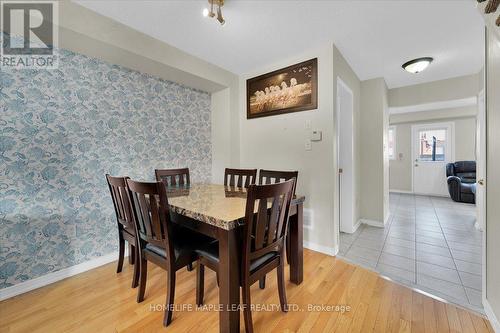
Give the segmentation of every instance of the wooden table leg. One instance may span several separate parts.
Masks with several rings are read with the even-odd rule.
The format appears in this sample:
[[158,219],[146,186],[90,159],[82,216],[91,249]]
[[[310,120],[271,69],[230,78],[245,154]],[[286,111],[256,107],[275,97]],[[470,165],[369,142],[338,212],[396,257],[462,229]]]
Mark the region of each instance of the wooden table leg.
[[297,214],[290,216],[289,224],[290,232],[290,279],[293,283],[298,284],[302,283],[303,279],[303,203],[299,203],[297,206]]
[[219,256],[220,260],[219,273],[219,300],[220,304],[219,321],[220,332],[239,332],[240,322],[240,317],[239,308],[240,302],[239,259],[239,246],[237,234],[237,229],[229,230],[219,229]]

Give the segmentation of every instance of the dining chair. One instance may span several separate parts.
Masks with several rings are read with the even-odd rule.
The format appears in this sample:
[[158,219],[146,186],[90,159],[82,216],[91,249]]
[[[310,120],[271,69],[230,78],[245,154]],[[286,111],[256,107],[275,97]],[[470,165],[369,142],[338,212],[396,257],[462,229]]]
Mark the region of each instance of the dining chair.
[[179,169],[155,169],[155,176],[157,181],[164,182],[166,186],[190,186],[190,179],[189,168],[181,168]]
[[203,245],[209,238],[177,225],[171,224],[166,188],[162,182],[140,182],[127,179],[127,185],[135,223],[139,266],[139,284],[137,302],[143,302],[147,277],[147,261],[151,262],[167,271],[167,291],[166,304],[163,325],[168,326],[171,322],[175,291],[176,271],[186,266],[197,259],[197,255],[193,248]]
[[[251,304],[250,287],[271,271],[277,268],[277,280],[281,309],[284,313],[288,311],[284,278],[284,241],[288,226],[290,205],[295,179],[279,183],[264,185],[250,185],[248,189],[244,222],[242,233],[242,253],[240,273],[244,316],[246,332],[253,332],[253,326],[251,314]],[[218,273],[220,263],[217,243],[209,243],[196,250],[199,256],[197,268],[197,285],[196,302],[199,307],[203,304],[204,292],[204,270],[205,266]],[[254,209],[258,201],[257,210]]]
[[236,169],[226,168],[224,176],[224,185],[234,187],[243,187],[247,188],[251,185],[255,184],[257,173],[257,169]]
[[[177,169],[155,169],[155,174],[156,180],[164,183],[166,187],[186,186],[190,186],[190,177],[189,168],[181,168]],[[188,272],[193,270],[192,262],[187,265]]]
[[295,178],[295,182],[293,190],[293,195],[295,195],[295,189],[297,184],[298,176],[298,171],[284,171],[268,170],[261,169],[259,172],[259,185],[268,184],[272,184],[281,182],[282,180],[285,181]]
[[[298,177],[298,171],[286,171],[268,170],[261,169],[259,172],[259,185],[267,184],[271,184],[278,183],[282,181],[286,181],[294,178],[295,179],[293,191],[291,196],[295,195],[295,191],[297,183]],[[290,244],[290,239],[288,233],[287,233],[285,242],[286,246],[286,253],[287,261],[289,264]],[[264,276],[259,282],[260,289],[265,289],[265,283],[266,277]]]
[[136,261],[137,253],[136,239],[134,222],[133,222],[126,181],[127,181],[128,177],[113,177],[106,173],[106,177],[113,203],[117,222],[119,241],[119,256],[118,260],[117,273],[122,272],[124,258],[125,246],[125,240],[129,245],[129,263],[134,265],[134,271],[132,283],[132,289],[138,286],[139,265]]

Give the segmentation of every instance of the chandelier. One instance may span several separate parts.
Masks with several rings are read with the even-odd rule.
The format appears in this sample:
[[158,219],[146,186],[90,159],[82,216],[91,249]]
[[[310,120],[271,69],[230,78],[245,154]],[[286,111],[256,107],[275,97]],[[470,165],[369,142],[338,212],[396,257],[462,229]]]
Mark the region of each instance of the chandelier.
[[[224,0],[208,0],[209,5],[210,9],[206,7],[203,11],[203,16],[205,17],[209,17],[213,18],[216,17],[217,21],[223,26],[225,25],[225,21],[222,15],[222,13],[221,8],[222,8],[224,4]],[[214,12],[214,5],[217,6],[216,12]]]

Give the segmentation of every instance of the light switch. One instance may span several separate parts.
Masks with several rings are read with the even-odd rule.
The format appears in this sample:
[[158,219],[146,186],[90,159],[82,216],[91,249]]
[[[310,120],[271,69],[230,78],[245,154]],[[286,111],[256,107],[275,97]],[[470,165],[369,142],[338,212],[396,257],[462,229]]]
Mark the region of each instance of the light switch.
[[310,140],[306,140],[305,145],[305,150],[307,151],[311,151],[312,149],[312,145]]
[[312,121],[310,120],[306,120],[305,123],[305,129],[311,129],[312,127]]

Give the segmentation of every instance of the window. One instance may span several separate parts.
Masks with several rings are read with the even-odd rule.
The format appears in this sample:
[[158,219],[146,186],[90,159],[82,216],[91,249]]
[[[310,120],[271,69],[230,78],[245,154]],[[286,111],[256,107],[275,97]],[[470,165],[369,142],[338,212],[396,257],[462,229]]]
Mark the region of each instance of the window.
[[390,160],[395,160],[396,158],[396,127],[392,126],[390,126],[388,132],[388,155]]
[[418,134],[419,142],[419,146],[418,155],[420,161],[445,161],[445,157],[446,151],[445,152],[447,129],[433,129],[431,130],[420,130]]

